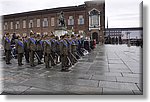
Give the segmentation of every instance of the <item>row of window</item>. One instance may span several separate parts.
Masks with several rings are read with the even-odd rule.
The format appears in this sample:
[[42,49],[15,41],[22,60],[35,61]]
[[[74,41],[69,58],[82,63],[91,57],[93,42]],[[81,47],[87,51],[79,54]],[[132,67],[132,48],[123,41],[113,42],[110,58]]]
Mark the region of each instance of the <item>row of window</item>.
[[[30,20],[29,21],[28,27],[31,28],[36,27],[40,27],[41,25],[41,19],[36,19],[36,26],[32,19]],[[49,21],[48,23],[48,18],[44,18],[42,22],[42,26],[44,27],[48,27],[49,23],[48,25]],[[79,15],[78,24],[80,25],[84,24],[84,19],[82,15]],[[69,16],[68,23],[68,25],[74,25],[74,20],[73,16]],[[20,22],[18,21],[16,21],[15,24],[15,29],[19,29],[20,27]],[[55,26],[55,18],[51,18],[51,26]],[[23,28],[27,28],[26,25],[27,27],[26,20],[23,20],[22,25]],[[8,28],[8,22],[5,22],[4,25],[4,30],[7,30]],[[10,29],[13,29],[13,25],[14,25],[13,23],[15,22],[10,22]]]

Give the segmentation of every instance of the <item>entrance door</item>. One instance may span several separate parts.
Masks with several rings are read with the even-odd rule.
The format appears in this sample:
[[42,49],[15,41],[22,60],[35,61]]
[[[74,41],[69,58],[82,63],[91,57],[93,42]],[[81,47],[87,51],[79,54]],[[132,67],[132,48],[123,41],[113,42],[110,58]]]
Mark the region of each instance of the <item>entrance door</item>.
[[98,33],[96,32],[95,31],[92,35],[92,39],[96,39],[96,43],[98,44]]

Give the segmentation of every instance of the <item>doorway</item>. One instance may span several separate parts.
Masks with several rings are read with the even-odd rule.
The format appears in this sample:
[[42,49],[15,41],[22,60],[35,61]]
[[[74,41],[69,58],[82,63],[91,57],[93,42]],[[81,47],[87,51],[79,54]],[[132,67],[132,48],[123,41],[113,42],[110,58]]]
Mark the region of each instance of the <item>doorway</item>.
[[98,40],[98,34],[99,33],[96,32],[92,33],[92,39],[96,39],[96,40],[97,45],[99,41]]

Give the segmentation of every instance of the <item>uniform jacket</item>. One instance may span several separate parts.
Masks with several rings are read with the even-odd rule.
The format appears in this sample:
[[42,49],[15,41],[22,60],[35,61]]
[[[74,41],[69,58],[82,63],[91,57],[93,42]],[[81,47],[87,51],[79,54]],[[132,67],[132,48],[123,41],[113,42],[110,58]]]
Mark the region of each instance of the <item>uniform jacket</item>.
[[44,53],[50,54],[51,52],[51,42],[48,40],[47,40],[43,42],[44,48]]
[[60,43],[60,54],[63,55],[68,55],[68,44],[66,40],[61,40]]
[[27,48],[32,51],[36,51],[36,40],[31,38],[29,38],[27,44]]
[[18,42],[16,42],[16,49],[18,53],[24,53],[24,45],[23,41],[18,40]]
[[36,43],[37,51],[42,51],[43,49],[43,41],[41,40],[37,40]]
[[77,45],[74,39],[72,39],[72,44],[71,48],[72,52],[76,52],[77,50]]
[[54,39],[52,39],[50,40],[52,49],[50,49],[54,52],[56,52],[56,40]]
[[7,50],[11,50],[11,40],[7,37],[5,37],[4,40],[4,49]]

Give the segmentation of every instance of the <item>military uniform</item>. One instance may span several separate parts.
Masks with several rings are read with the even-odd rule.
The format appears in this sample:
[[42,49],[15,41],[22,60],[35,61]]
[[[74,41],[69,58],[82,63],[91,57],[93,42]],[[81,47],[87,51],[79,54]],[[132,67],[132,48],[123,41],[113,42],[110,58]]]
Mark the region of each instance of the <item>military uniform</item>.
[[51,35],[52,39],[50,39],[52,49],[51,47],[51,54],[53,59],[52,62],[52,66],[56,65],[56,42],[54,38],[53,39],[53,34],[52,37]]
[[58,37],[56,40],[56,64],[60,63],[60,43]]
[[31,38],[28,39],[27,48],[28,46],[29,52],[29,58],[30,64],[33,68],[34,64],[34,57],[36,49],[36,40],[35,39],[31,37]]
[[38,59],[38,64],[42,64],[41,59],[42,61],[43,53],[43,41],[41,39],[37,39],[36,42],[37,51],[36,51],[39,58]]
[[26,37],[24,40],[24,51],[26,62],[29,63],[29,50],[27,46],[28,41]]
[[[11,42],[9,36],[6,36],[4,39],[4,47],[6,58],[5,57],[6,64],[12,64],[10,63],[11,55]],[[8,35],[9,35],[9,33],[5,34]]]
[[44,54],[45,66],[46,68],[50,68],[51,66],[50,65],[51,57],[50,59],[51,55],[51,42],[49,40],[45,40],[43,43],[44,47],[44,52],[43,50]]
[[75,40],[73,35],[72,38],[72,46],[71,47],[72,53],[76,58],[77,59],[81,58],[80,57],[77,52],[77,47],[76,38]]
[[22,62],[23,55],[24,51],[24,44],[21,38],[19,38],[16,44],[16,49],[18,53],[18,64],[19,66],[23,65]]
[[60,50],[61,48],[60,52],[61,56],[62,67],[62,71],[67,71],[68,69],[68,65],[67,67],[68,61],[68,44],[66,40],[61,40],[60,43]]
[[82,46],[82,42],[80,37],[79,35],[77,40],[78,44],[77,50],[81,57],[82,55],[83,57],[83,54],[81,50]]

